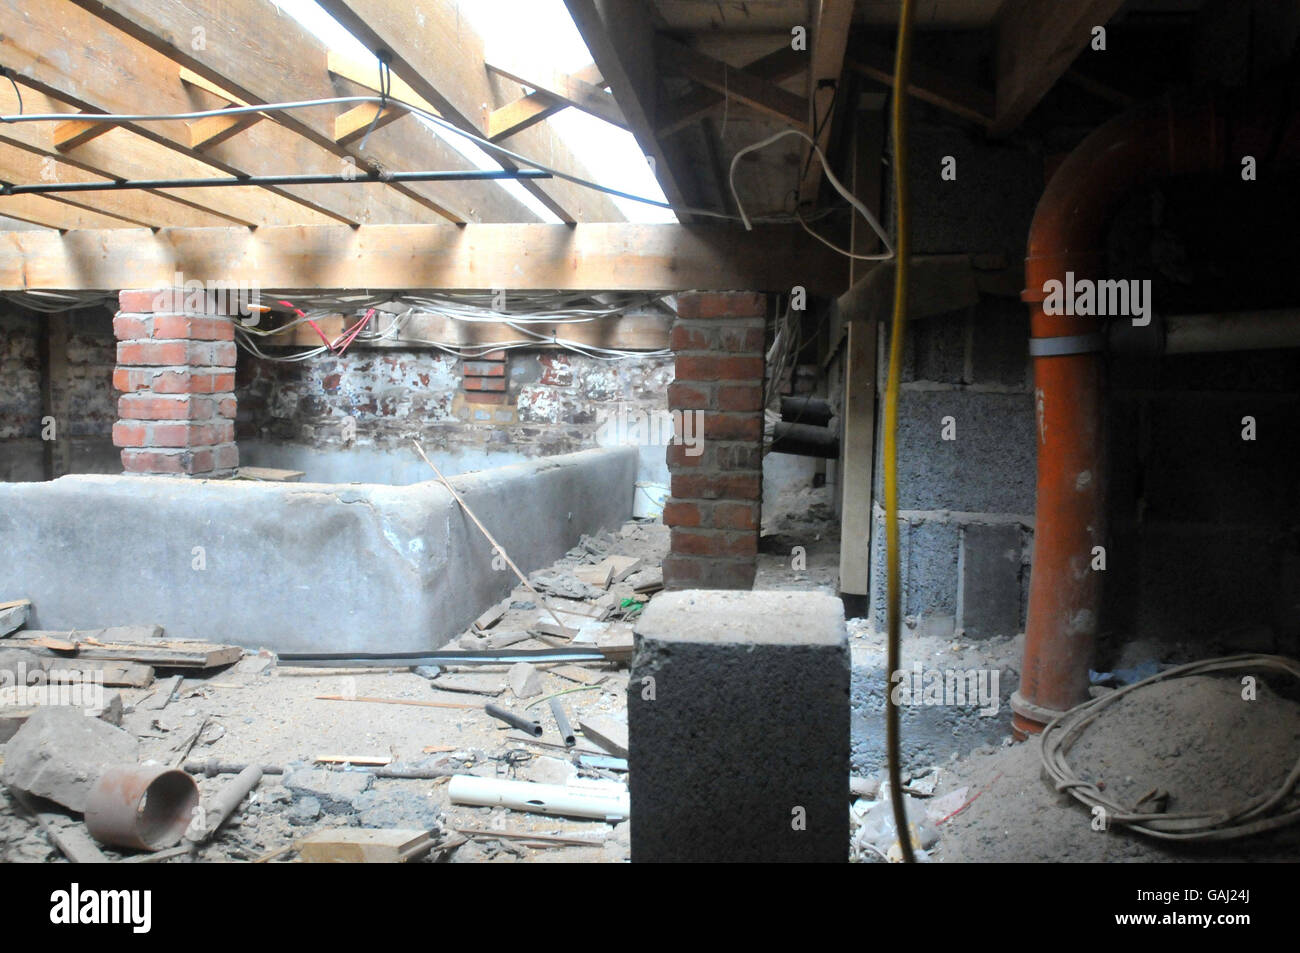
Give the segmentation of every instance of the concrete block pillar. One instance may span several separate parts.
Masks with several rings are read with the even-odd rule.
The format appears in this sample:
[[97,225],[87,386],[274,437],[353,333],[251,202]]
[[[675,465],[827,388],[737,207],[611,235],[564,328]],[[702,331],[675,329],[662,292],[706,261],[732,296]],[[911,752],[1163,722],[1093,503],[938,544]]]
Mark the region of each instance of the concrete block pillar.
[[662,566],[667,589],[703,588],[748,589],[753,583],[760,525],[765,325],[769,306],[767,295],[754,293],[692,293],[677,296],[678,315],[669,338],[676,360],[675,380],[668,390],[669,406],[681,432],[668,450],[667,461],[671,477],[671,496],[664,507],[663,522],[671,528],[671,549]]
[[663,593],[652,601],[637,624],[628,700],[631,815],[631,858],[634,862],[731,861],[846,861],[849,847],[850,659],[841,602],[829,594],[788,591],[685,591]]
[[233,475],[238,465],[238,451],[234,439],[236,350],[233,319],[209,305],[195,311],[195,299],[179,289],[122,291],[113,330],[118,341],[113,386],[122,393],[118,403],[118,419],[113,428],[114,444],[120,448],[125,473],[215,478]]

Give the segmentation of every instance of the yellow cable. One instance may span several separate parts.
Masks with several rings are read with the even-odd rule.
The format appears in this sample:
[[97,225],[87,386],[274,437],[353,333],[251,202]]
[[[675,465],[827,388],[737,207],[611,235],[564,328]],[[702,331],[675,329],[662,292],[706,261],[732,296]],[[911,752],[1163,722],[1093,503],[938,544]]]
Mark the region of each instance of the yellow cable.
[[887,547],[887,616],[888,622],[886,706],[888,775],[892,809],[904,862],[915,863],[901,782],[899,727],[899,710],[893,695],[893,673],[901,672],[901,607],[898,508],[897,434],[899,392],[907,315],[908,271],[910,249],[908,185],[908,162],[906,112],[913,1],[902,0],[899,22],[894,76],[892,121],[896,222],[896,269],[888,375],[885,396],[882,457]]

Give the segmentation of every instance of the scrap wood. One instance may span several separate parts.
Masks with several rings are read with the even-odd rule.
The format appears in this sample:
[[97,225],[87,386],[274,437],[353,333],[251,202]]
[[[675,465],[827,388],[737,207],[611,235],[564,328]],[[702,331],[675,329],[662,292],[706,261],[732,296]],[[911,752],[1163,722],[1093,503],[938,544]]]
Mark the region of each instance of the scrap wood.
[[376,697],[333,695],[316,695],[316,700],[344,701],[412,706],[471,710],[482,709],[484,705],[461,703],[382,698]]
[[428,466],[432,469],[439,480],[488,540],[495,550],[515,573],[522,583],[542,606],[550,612],[557,623],[563,628],[563,623],[543,597],[529,581],[526,575],[522,573],[510,557],[471,510],[455,489],[426,455],[418,441],[413,441],[416,451]]
[[431,745],[423,747],[421,752],[427,754],[436,753],[448,753],[458,750],[457,746],[449,745]]
[[606,560],[594,566],[576,566],[571,571],[575,578],[587,585],[600,589],[607,589],[611,582],[613,574],[613,566]]
[[612,577],[612,585],[622,582],[634,573],[640,570],[644,561],[636,556],[612,555],[605,558],[597,567],[608,564]]
[[473,838],[492,839],[502,838],[562,845],[593,846],[604,846],[605,837],[587,837],[543,834],[518,831],[464,827],[454,827],[455,831]]
[[242,647],[193,641],[140,642],[100,640],[99,636],[106,630],[83,633],[73,632],[50,632],[38,630],[25,630],[10,637],[12,642],[20,647],[31,646],[62,652],[71,652],[78,659],[130,662],[163,667],[208,669],[237,662],[243,655]]
[[303,861],[309,863],[404,863],[427,853],[433,846],[436,832],[410,829],[368,829],[342,828],[315,832],[297,841],[297,849]]
[[391,764],[395,759],[390,755],[341,755],[323,754],[317,756],[313,759],[315,763],[336,764],[349,764],[365,766],[385,766]]
[[549,671],[566,679],[586,685],[597,685],[602,682],[608,677],[608,673],[602,672],[594,672],[575,664],[565,664],[551,667]]
[[165,709],[172,697],[179,690],[183,676],[175,675],[157,684],[154,693],[144,700],[138,707],[150,710],[160,710]]
[[512,600],[508,597],[482,613],[472,624],[476,628],[482,631],[488,630],[497,624],[509,609]]
[[25,794],[14,788],[9,788],[10,795],[27,812],[34,818],[49,841],[68,858],[70,863],[104,863],[109,862],[85,829],[78,824],[61,828],[57,823],[61,815],[51,812],[44,812],[37,809]]

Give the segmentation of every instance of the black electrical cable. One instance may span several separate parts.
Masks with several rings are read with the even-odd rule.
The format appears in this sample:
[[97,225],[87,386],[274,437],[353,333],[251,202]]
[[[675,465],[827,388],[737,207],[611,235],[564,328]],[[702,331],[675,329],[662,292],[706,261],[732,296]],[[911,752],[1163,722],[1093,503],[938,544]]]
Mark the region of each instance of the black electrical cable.
[[387,109],[391,91],[391,68],[384,53],[379,53],[377,57],[379,66],[379,81],[380,103],[359,145],[359,151],[364,151],[369,138],[375,128],[380,117]]
[[384,182],[471,181],[505,179],[534,179],[551,178],[551,174],[535,170],[484,170],[472,169],[399,172],[383,172],[371,170],[363,174],[294,174],[205,178],[132,180],[23,184],[0,183],[0,195],[34,194],[39,195],[53,193],[155,189],[177,189],[239,186],[272,186]]
[[[14,90],[17,98],[19,109],[19,115],[23,115],[24,111],[24,105],[20,89],[14,78],[12,72],[8,67],[0,66],[0,76],[9,79]],[[9,118],[5,118],[4,122],[10,122]]]

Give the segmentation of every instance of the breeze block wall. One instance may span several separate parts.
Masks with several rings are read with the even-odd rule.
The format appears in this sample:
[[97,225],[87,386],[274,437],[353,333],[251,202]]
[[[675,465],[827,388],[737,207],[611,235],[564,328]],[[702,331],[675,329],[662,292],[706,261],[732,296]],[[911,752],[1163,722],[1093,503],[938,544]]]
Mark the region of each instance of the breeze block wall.
[[182,291],[149,290],[122,291],[113,325],[117,343],[117,366],[113,376],[114,388],[123,392],[118,401],[118,420],[113,429],[113,443],[120,448],[125,473],[215,478],[233,475],[240,461],[234,435],[236,350],[233,319],[210,306],[195,311]]
[[667,460],[671,478],[671,496],[664,507],[663,520],[671,529],[671,549],[662,566],[666,588],[750,589],[754,580],[760,527],[765,329],[769,305],[765,294],[736,292],[718,293],[689,293],[677,296],[677,317],[669,338],[676,362],[676,376],[668,391],[668,404],[680,429],[684,417],[689,428],[668,447]]

